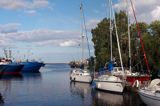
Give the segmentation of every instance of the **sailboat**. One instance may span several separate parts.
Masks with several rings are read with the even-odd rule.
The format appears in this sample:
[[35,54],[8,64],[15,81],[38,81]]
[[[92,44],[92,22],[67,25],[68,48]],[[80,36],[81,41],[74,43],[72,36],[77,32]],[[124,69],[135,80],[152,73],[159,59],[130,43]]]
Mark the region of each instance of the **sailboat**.
[[[109,75],[102,75],[98,77],[95,81],[96,85],[96,89],[103,90],[111,92],[122,93],[124,89],[124,79],[123,81],[124,76],[122,79],[119,77],[115,76],[111,74]],[[118,34],[117,29],[115,17],[115,15],[113,15],[113,9],[112,2],[113,1],[109,0],[110,14],[110,38],[112,38],[112,30],[113,30],[111,21],[112,19],[112,15],[113,17],[115,30],[116,32],[116,36],[118,49],[120,60],[122,71],[124,71],[122,60],[120,47],[119,42]],[[112,46],[111,47],[111,62],[112,60]],[[112,39],[110,39],[110,40],[111,46],[112,44]]]
[[[138,93],[143,101],[143,102],[149,106],[159,106],[160,102],[160,79],[155,79],[151,81],[148,85],[138,89]],[[133,7],[134,7],[133,4],[132,0],[130,0],[134,16],[136,22],[136,26],[138,30],[138,36],[140,37],[140,41],[142,46],[142,48],[144,55],[145,60],[149,75],[150,74],[150,70],[149,67],[148,62],[145,51],[144,50],[144,46],[140,33],[139,25],[137,20],[136,18],[135,11]]]
[[[73,81],[84,82],[89,83],[93,80],[92,79],[91,75],[89,71],[91,71],[84,65],[87,64],[87,66],[89,62],[86,60],[84,60],[84,49],[83,46],[85,36],[87,40],[87,44],[88,43],[87,30],[86,31],[85,19],[84,14],[82,0],[81,2],[80,8],[81,12],[83,21],[82,24],[82,56],[81,67],[75,68],[71,70],[70,75],[70,80]],[[85,35],[84,37],[83,31],[83,27],[85,30],[86,37]],[[90,58],[90,53],[89,44],[88,45],[89,56]]]
[[[131,59],[131,50],[130,35],[130,20],[129,13],[129,9],[128,4],[129,6],[128,0],[126,0],[126,4],[127,14],[126,12],[128,19],[128,43],[129,47],[128,45],[129,55],[129,70],[125,69],[125,72],[124,70],[123,72],[121,67],[114,67],[112,73],[112,75],[118,76],[120,77],[124,75],[125,73],[126,80],[128,85],[134,86],[136,82],[137,81],[138,81],[142,84],[143,84],[147,83],[150,79],[150,76],[147,74],[142,74],[138,72],[132,72]],[[144,54],[145,56],[145,53],[143,50]],[[143,44],[142,40],[141,41]],[[147,66],[148,68],[148,65]]]
[[159,106],[160,102],[160,79],[156,79],[152,80],[150,84],[146,87],[144,87],[140,89],[139,89],[138,93],[143,101],[143,102],[149,106]]

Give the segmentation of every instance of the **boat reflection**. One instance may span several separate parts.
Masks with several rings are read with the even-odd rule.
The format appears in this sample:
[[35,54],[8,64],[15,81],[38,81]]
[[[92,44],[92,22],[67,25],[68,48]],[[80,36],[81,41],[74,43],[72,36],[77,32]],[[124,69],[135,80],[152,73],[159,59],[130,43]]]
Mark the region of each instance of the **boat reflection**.
[[0,82],[0,86],[1,84],[0,89],[0,93],[1,91],[0,96],[0,106],[4,106],[5,105],[5,101],[9,94],[11,94],[12,90],[11,91],[12,87],[13,87],[11,81],[13,80],[6,78],[5,80],[5,78],[1,81]]
[[4,99],[1,93],[0,94],[0,106],[3,106],[4,104]]
[[86,83],[75,82],[71,82],[70,85],[70,89],[72,96],[76,96],[80,97],[83,102],[83,105],[86,106],[92,105],[91,102],[92,101],[91,98],[92,98],[91,93],[91,89],[90,84]]
[[133,92],[125,92],[123,95],[124,102],[122,103],[126,105],[124,106],[134,106],[132,105],[137,106],[146,106],[141,100],[138,94],[139,93]]
[[41,80],[42,76],[41,78],[41,73],[24,73],[23,75],[22,73],[24,80],[31,80],[32,81]]
[[7,80],[11,79],[16,80],[22,80],[23,78],[22,74],[20,73],[16,74],[5,74],[0,76],[0,79],[3,80]]
[[92,103],[96,106],[123,106],[123,96],[121,95],[109,93],[100,91],[95,91],[95,97],[93,98],[93,102],[95,103]]
[[94,106],[146,106],[140,99],[140,98],[137,93],[133,92],[126,92],[122,95],[115,94],[99,91],[95,91],[95,96],[93,98],[93,102]]

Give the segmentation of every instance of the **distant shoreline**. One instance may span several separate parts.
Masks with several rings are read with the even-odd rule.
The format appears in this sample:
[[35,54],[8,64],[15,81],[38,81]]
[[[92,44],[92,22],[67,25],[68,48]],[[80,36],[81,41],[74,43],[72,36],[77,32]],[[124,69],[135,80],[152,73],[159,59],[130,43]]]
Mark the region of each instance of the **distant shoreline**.
[[47,63],[43,62],[46,64],[69,64],[67,63]]

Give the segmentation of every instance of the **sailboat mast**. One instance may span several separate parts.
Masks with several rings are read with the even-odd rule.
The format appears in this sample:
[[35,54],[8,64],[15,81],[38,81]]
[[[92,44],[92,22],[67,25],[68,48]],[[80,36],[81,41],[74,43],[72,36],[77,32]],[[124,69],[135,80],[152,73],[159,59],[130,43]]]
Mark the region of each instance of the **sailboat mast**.
[[113,54],[112,51],[113,53],[112,48],[112,33],[113,29],[112,22],[112,13],[111,0],[109,0],[109,6],[110,10],[109,15],[110,13],[110,54],[111,56],[110,58],[111,62],[113,58]]
[[[84,37],[85,37],[83,33],[83,31],[81,36],[82,38],[82,62],[84,59]],[[82,30],[83,30],[83,29],[82,28]]]
[[[113,16],[114,24],[116,35],[117,42],[119,55],[120,59],[120,62],[122,70],[124,73],[124,69],[122,59],[120,47],[118,34],[116,22],[115,13],[114,15],[112,11]],[[113,9],[112,0],[110,2],[110,4],[112,8],[113,11]],[[123,74],[123,78],[124,78],[124,74]]]
[[91,55],[90,50],[88,36],[87,31],[85,18],[83,6],[82,0],[81,0],[81,4],[80,8],[82,15],[84,28],[86,37],[88,50],[89,54],[89,59]]
[[140,38],[140,42],[142,47],[144,57],[146,64],[149,75],[150,73],[149,62],[148,61],[144,47],[143,39],[142,39],[139,26],[139,23],[138,23],[135,11],[135,9],[134,9],[132,0],[130,0],[131,5],[133,13],[136,23],[136,27],[138,31],[138,37]]
[[130,35],[131,37],[130,30],[130,20],[129,13],[129,9],[128,4],[129,6],[128,0],[126,0],[126,6],[127,12],[127,16],[128,20],[127,18],[128,23],[127,21],[128,25],[128,41],[129,55],[129,71],[131,72],[132,69],[131,64],[131,40]]
[[84,59],[84,35],[82,35],[82,62]]
[[84,36],[85,38],[84,33],[83,18],[81,7],[82,9],[82,1],[80,5],[81,18],[81,28],[82,30],[81,34],[81,38],[82,42],[81,40],[82,45],[81,43],[82,55],[82,63],[84,59]]

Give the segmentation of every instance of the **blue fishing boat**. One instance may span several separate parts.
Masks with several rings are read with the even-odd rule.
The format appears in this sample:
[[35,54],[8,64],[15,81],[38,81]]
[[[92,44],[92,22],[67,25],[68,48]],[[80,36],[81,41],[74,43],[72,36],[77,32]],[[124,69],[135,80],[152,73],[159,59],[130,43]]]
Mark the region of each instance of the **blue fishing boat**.
[[11,74],[11,75],[15,74],[19,74],[21,72],[21,68],[22,69],[24,65],[20,64],[12,63],[8,63],[10,64],[1,64],[0,67],[0,73],[1,75],[4,74],[2,75],[7,74]]
[[39,73],[39,69],[44,66],[46,65],[42,62],[33,61],[29,62],[28,61],[26,62],[21,62],[22,66],[23,64],[24,66],[22,69],[22,73]]
[[21,72],[21,68],[22,69],[24,65],[15,63],[11,63],[9,64],[3,66],[5,66],[4,69],[4,74],[16,74]]
[[1,75],[4,74],[2,75],[7,74],[17,74],[21,72],[21,68],[22,69],[24,65],[13,62],[9,59],[4,58],[0,58],[0,73]]

